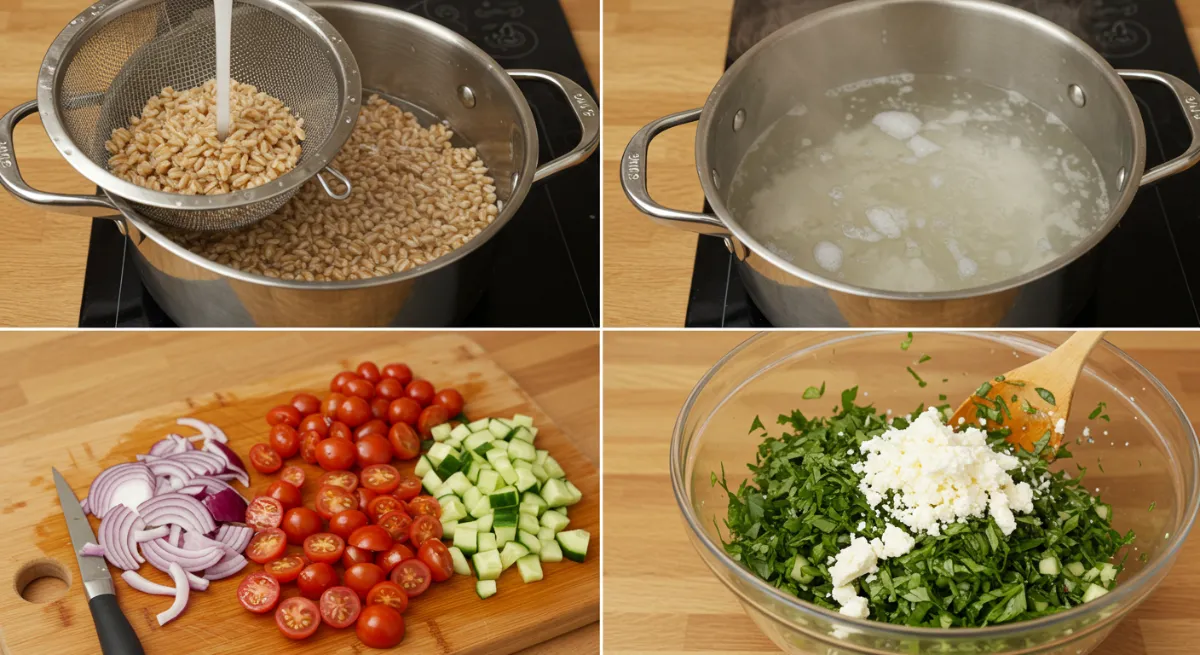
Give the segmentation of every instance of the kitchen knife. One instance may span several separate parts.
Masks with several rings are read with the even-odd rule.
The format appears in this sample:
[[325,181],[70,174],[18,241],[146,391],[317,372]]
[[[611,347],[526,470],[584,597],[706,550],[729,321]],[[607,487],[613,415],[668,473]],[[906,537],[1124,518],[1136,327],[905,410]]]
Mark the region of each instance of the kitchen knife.
[[57,469],[52,469],[57,492],[67,525],[71,543],[75,553],[93,619],[104,655],[144,655],[144,651],[134,630],[122,612],[115,596],[115,587],[104,557],[78,555],[85,543],[96,543],[96,538],[77,498]]

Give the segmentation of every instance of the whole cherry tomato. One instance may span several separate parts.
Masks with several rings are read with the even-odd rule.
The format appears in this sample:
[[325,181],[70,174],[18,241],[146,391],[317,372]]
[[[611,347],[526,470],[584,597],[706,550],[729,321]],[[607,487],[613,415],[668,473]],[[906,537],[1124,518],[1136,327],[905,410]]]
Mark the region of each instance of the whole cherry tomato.
[[418,430],[423,437],[428,438],[432,435],[432,429],[437,426],[449,422],[450,416],[445,408],[439,405],[429,405],[422,410],[418,422]]
[[288,544],[301,545],[305,538],[320,531],[323,526],[321,517],[311,509],[304,507],[295,507],[287,511],[283,517],[281,527],[287,537]]
[[328,438],[337,438],[352,441],[353,439],[353,431],[346,424],[339,421],[334,421],[329,425]]
[[277,480],[270,485],[266,490],[265,495],[272,497],[279,501],[285,511],[300,506],[302,502],[302,495],[299,489],[294,485],[282,480]]
[[272,426],[269,436],[269,443],[274,450],[278,453],[281,458],[286,459],[294,456],[299,452],[300,446],[300,438],[298,433],[295,428],[283,423]]
[[334,514],[329,521],[329,531],[347,540],[352,532],[359,528],[368,525],[370,521],[367,515],[359,509],[347,509]]
[[418,402],[424,407],[432,403],[435,393],[433,385],[429,382],[425,380],[414,380],[407,385],[405,390],[406,396]]
[[298,393],[292,397],[290,404],[303,416],[320,412],[320,401],[316,396],[306,393]]
[[418,558],[430,568],[432,577],[435,582],[445,581],[453,575],[453,561],[449,549],[440,539],[430,539],[422,543],[418,551]]
[[338,409],[345,397],[342,393],[331,393],[322,401],[321,410],[322,415],[331,420],[336,419],[337,408]]
[[354,465],[356,454],[355,444],[346,439],[334,438],[327,438],[317,443],[317,459],[320,466],[327,470],[348,470]]
[[302,570],[297,579],[297,584],[302,595],[307,598],[316,599],[327,589],[337,584],[337,574],[330,564],[322,563],[311,563]]
[[392,378],[385,378],[376,383],[375,393],[377,397],[391,401],[402,397],[404,393],[404,385]]
[[375,396],[375,386],[371,381],[363,379],[349,380],[343,387],[344,394],[348,396],[356,396],[368,401]]
[[415,430],[409,424],[401,422],[392,425],[388,434],[388,440],[392,447],[394,456],[402,460],[411,460],[420,457],[421,441]]
[[406,364],[400,363],[392,363],[384,366],[381,373],[384,378],[391,378],[397,380],[401,385],[406,386],[412,380],[413,376],[411,369]]
[[370,589],[376,584],[387,579],[381,568],[373,563],[358,563],[346,568],[344,575],[344,585],[354,590],[361,598],[365,598]]
[[383,437],[387,437],[389,430],[389,425],[381,419],[371,419],[355,430],[354,435],[355,440],[359,440],[367,435],[374,434]]
[[329,425],[332,421],[318,411],[305,417],[297,429],[298,432],[302,434],[308,431],[314,431],[319,433],[323,437],[328,436]]
[[333,377],[330,384],[330,392],[344,393],[344,385],[351,380],[360,378],[357,373],[350,371],[342,371]]
[[393,648],[401,642],[405,635],[405,622],[400,613],[390,606],[383,604],[376,604],[365,607],[360,614],[356,623],[356,634],[361,642],[369,647],[382,649]]
[[266,416],[267,423],[272,426],[282,423],[294,427],[298,426],[301,419],[301,414],[296,408],[289,404],[276,406],[269,410]]
[[354,547],[376,552],[388,550],[393,544],[393,540],[390,534],[383,528],[377,525],[367,525],[357,529],[352,533],[347,542]]
[[403,423],[411,426],[415,426],[419,418],[422,407],[417,401],[407,397],[402,397],[392,401],[389,406],[388,415],[389,422],[393,424]]
[[382,378],[380,370],[377,365],[371,362],[361,362],[356,369],[356,373],[363,379],[377,384]]
[[375,559],[375,563],[388,574],[400,563],[406,560],[416,558],[415,554],[409,547],[399,543],[394,543],[392,547],[388,550],[377,553]]
[[391,400],[377,396],[369,402],[372,418],[387,421]]
[[345,398],[337,410],[337,420],[341,421],[351,428],[357,427],[367,422],[371,417],[371,413],[370,406],[366,400],[358,396],[350,396]]
[[346,546],[342,561],[343,567],[348,568],[358,563],[373,563],[374,553],[371,551],[355,548],[352,546]]
[[393,455],[392,448],[387,438],[376,434],[370,434],[359,439],[355,445],[357,452],[357,462],[360,467],[365,467],[375,464],[384,464],[391,461]]
[[450,417],[454,417],[458,416],[462,413],[464,402],[460,393],[456,389],[448,388],[437,392],[433,401],[435,405],[440,405],[446,409]]

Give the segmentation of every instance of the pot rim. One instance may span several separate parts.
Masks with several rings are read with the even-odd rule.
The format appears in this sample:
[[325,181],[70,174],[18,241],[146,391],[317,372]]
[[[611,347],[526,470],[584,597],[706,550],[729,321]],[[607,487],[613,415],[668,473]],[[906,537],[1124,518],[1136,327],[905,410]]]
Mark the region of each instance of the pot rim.
[[122,212],[122,219],[133,224],[140,233],[148,236],[160,246],[195,265],[225,277],[260,285],[303,290],[339,290],[380,286],[410,280],[451,265],[481,247],[509,221],[523,202],[531,187],[538,162],[539,147],[537,126],[527,99],[508,72],[484,51],[466,38],[434,21],[390,7],[347,0],[305,0],[306,4],[319,13],[323,8],[349,11],[372,20],[406,23],[413,28],[428,31],[466,50],[476,59],[484,62],[488,70],[494,73],[511,98],[517,110],[525,141],[526,160],[511,195],[492,223],[462,246],[430,262],[402,272],[362,280],[322,281],[286,280],[243,271],[213,261],[192,252],[164,235],[156,224],[140,215]]
[[[1032,13],[989,0],[858,0],[847,4],[837,5],[805,16],[777,30],[751,47],[730,66],[713,88],[703,106],[695,136],[696,170],[706,197],[714,213],[736,240],[747,246],[753,255],[763,258],[774,267],[814,285],[855,296],[904,301],[941,301],[967,299],[997,293],[1024,286],[1063,268],[1094,248],[1113,230],[1128,209],[1139,188],[1145,169],[1146,147],[1145,127],[1134,96],[1117,72],[1101,55],[1065,28]],[[1086,57],[1103,75],[1125,111],[1132,134],[1133,152],[1122,195],[1113,203],[1105,220],[1092,234],[1052,262],[1015,277],[983,286],[935,292],[907,292],[878,289],[844,282],[799,267],[766,248],[736,222],[712,181],[707,150],[707,136],[714,128],[715,108],[732,82],[750,63],[758,53],[795,34],[817,28],[823,22],[852,14],[876,11],[888,5],[927,4],[986,13],[1024,24],[1044,37],[1056,40]]]

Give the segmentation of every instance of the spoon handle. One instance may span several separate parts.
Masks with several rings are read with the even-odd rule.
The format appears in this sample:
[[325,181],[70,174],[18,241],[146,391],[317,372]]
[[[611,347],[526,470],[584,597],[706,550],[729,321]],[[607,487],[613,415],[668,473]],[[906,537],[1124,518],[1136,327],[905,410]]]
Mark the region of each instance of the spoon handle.
[[1047,364],[1051,362],[1065,374],[1065,379],[1074,380],[1077,376],[1092,349],[1102,340],[1106,332],[1102,330],[1089,330],[1085,331],[1077,331],[1050,354],[1045,357]]

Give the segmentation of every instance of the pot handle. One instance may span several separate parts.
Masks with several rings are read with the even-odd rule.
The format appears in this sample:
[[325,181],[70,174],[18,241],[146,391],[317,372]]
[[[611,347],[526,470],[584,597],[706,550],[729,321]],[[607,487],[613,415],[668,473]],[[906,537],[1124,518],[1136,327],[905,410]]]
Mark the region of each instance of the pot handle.
[[1185,114],[1192,137],[1191,145],[1183,154],[1144,173],[1140,183],[1143,186],[1185,171],[1200,162],[1200,92],[1178,77],[1162,72],[1146,70],[1127,70],[1116,71],[1124,79],[1156,82],[1168,87],[1176,96]]
[[514,79],[546,82],[554,86],[565,95],[576,116],[582,129],[580,142],[569,152],[538,167],[534,175],[533,182],[537,182],[583,162],[595,151],[599,143],[600,120],[595,101],[589,93],[571,79],[550,71],[530,69],[514,69],[506,72]]
[[646,180],[647,174],[647,155],[650,142],[659,134],[668,129],[699,120],[702,110],[698,108],[666,116],[650,123],[637,132],[629,142],[622,157],[621,170],[622,187],[629,200],[641,211],[662,224],[697,233],[729,237],[731,232],[714,215],[670,209],[659,204],[650,197]]
[[30,205],[47,207],[56,212],[91,217],[96,217],[97,208],[109,209],[119,215],[120,211],[105,195],[73,195],[52,193],[35,190],[26,183],[21,175],[17,164],[13,142],[13,134],[16,123],[37,111],[37,101],[33,100],[18,106],[0,118],[0,184],[18,199]]

